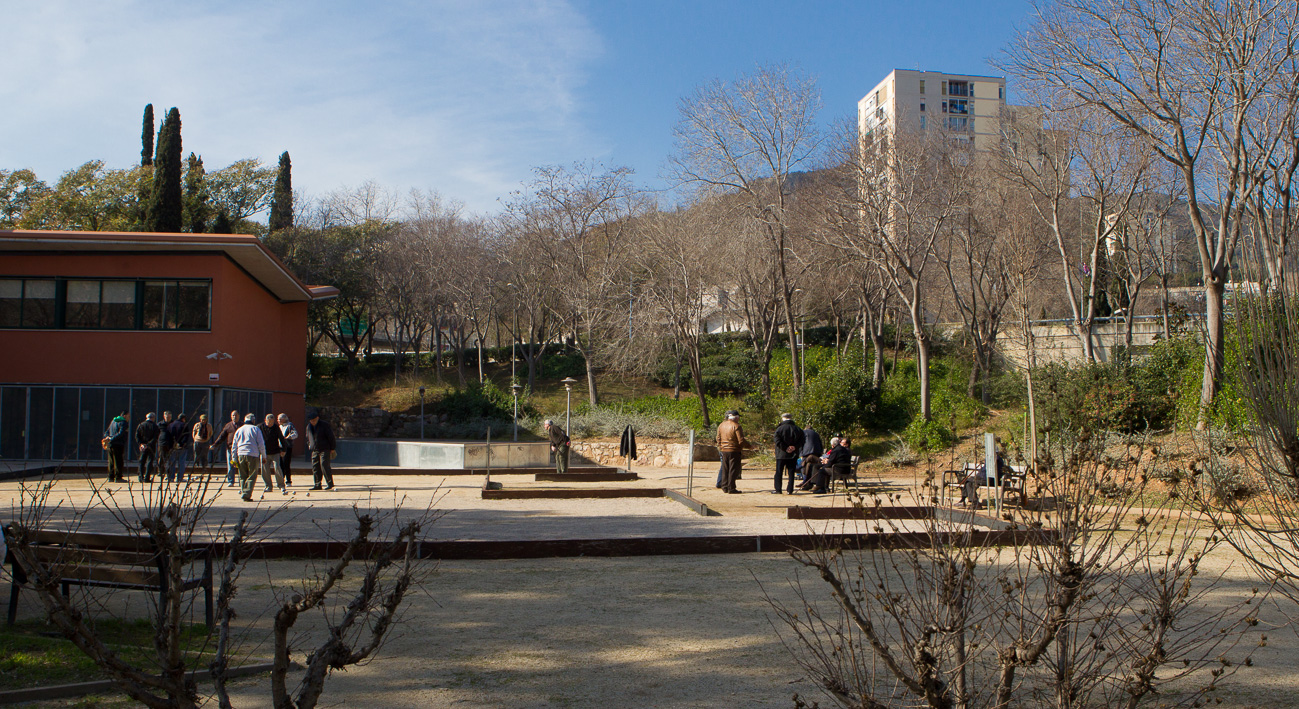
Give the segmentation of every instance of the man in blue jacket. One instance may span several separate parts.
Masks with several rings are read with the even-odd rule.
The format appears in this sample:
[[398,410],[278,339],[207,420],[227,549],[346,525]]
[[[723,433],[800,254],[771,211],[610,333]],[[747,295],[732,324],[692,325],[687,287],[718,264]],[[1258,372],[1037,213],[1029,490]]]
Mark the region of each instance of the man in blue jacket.
[[125,482],[124,472],[125,468],[125,450],[130,432],[129,423],[130,416],[128,411],[123,411],[118,416],[114,417],[103,437],[108,440],[107,448],[108,456],[108,482]]

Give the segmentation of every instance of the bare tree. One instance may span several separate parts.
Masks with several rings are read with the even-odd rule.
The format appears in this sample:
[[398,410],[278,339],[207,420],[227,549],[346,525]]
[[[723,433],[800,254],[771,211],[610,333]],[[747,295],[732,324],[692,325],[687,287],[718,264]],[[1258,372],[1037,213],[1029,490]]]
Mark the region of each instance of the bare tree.
[[717,210],[706,203],[698,203],[689,211],[657,212],[638,221],[637,228],[642,232],[640,266],[649,276],[644,285],[657,320],[668,326],[672,340],[686,361],[699,403],[705,427],[712,426],[701,367],[701,346],[708,290],[721,287],[711,258],[721,240]]
[[631,169],[623,167],[607,169],[590,162],[569,167],[536,167],[534,179],[509,207],[509,215],[535,257],[540,257],[551,269],[552,288],[563,296],[562,302],[547,303],[561,320],[572,318],[575,334],[573,345],[585,358],[589,399],[593,407],[600,402],[595,374],[603,365],[610,332],[623,322],[621,313],[629,254],[629,221],[641,208],[630,181]]
[[1266,174],[1273,188],[1284,187],[1293,171],[1293,132],[1287,132],[1299,103],[1299,57],[1294,50],[1299,33],[1299,6],[1287,0],[1057,0],[1044,8],[1012,47],[1002,63],[1008,72],[1047,86],[1079,104],[1105,113],[1143,139],[1146,145],[1180,174],[1200,262],[1206,304],[1206,356],[1200,402],[1199,426],[1204,428],[1223,366],[1224,298],[1231,259],[1239,242],[1242,219]]
[[748,217],[760,227],[767,240],[767,250],[777,276],[778,294],[790,343],[794,387],[801,387],[803,378],[795,351],[795,319],[791,302],[794,288],[788,271],[791,226],[790,203],[797,170],[811,162],[821,145],[815,122],[821,103],[815,81],[785,66],[762,67],[729,83],[716,80],[700,87],[680,104],[680,119],[675,130],[677,147],[669,163],[681,183],[697,185],[706,193],[733,193],[742,198]]
[[1100,361],[1095,342],[1094,329],[1097,319],[1109,314],[1101,309],[1107,302],[1106,284],[1111,272],[1106,246],[1114,240],[1118,225],[1126,220],[1136,194],[1143,187],[1149,161],[1131,130],[1110,120],[1108,115],[1086,107],[1067,108],[1049,106],[1045,114],[1046,125],[1039,123],[1036,112],[1002,122],[1007,131],[1000,143],[999,171],[1005,179],[1023,188],[1040,219],[1049,229],[1059,258],[1061,285],[1085,359],[1090,362]]

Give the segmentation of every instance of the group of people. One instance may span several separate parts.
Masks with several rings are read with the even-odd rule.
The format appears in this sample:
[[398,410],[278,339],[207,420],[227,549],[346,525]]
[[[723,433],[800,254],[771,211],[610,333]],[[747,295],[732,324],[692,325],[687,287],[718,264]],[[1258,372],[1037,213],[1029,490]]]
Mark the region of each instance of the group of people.
[[[820,494],[826,493],[833,473],[851,464],[852,453],[848,437],[835,437],[831,439],[829,451],[824,450],[821,436],[811,425],[804,429],[799,428],[790,413],[784,413],[773,435],[776,466],[772,494],[795,493],[796,476],[803,478],[797,489]],[[750,447],[739,421],[739,411],[726,411],[725,420],[718,426],[717,443],[722,460],[716,487],[729,494],[737,493],[736,481],[741,478],[743,449]]]
[[[134,441],[139,450],[138,481],[148,483],[160,472],[166,482],[183,482],[191,451],[195,453],[195,461],[225,457],[227,486],[239,485],[242,499],[250,502],[259,474],[265,485],[265,492],[273,492],[273,481],[286,496],[291,482],[291,462],[299,433],[286,414],[266,414],[260,424],[253,412],[242,415],[237,411],[230,411],[230,419],[216,435],[205,413],[191,427],[184,412],[176,416],[165,410],[160,423],[152,411],[134,430]],[[314,490],[334,489],[331,460],[336,454],[336,439],[331,426],[314,411],[309,414],[305,440],[312,466]],[[108,454],[108,481],[125,482],[125,448],[131,435],[129,412],[124,411],[112,419],[104,435],[104,446]]]

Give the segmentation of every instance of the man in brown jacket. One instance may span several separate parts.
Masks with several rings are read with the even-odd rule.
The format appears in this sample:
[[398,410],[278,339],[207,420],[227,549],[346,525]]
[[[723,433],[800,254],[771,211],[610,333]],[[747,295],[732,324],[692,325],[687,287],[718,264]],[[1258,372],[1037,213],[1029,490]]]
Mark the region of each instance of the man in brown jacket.
[[717,433],[717,444],[721,456],[723,475],[722,492],[732,494],[737,493],[736,482],[740,477],[742,462],[742,450],[748,445],[738,420],[739,414],[734,410],[726,412],[724,421],[719,425]]

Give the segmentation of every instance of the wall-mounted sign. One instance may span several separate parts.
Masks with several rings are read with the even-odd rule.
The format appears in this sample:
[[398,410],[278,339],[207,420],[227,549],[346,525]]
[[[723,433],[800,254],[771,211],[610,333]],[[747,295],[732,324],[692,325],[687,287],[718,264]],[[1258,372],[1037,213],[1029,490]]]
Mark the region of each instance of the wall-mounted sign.
[[209,373],[209,382],[219,382],[219,373]]

